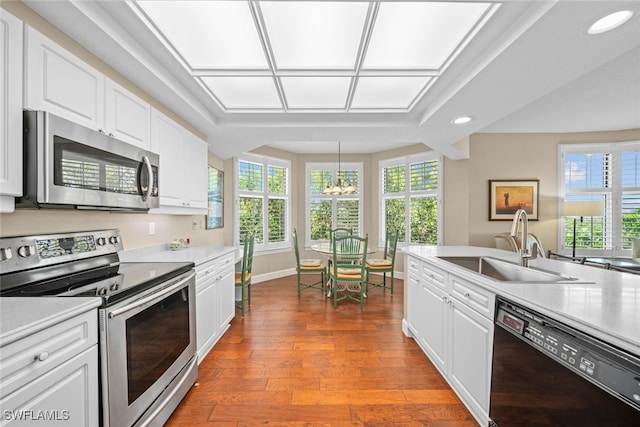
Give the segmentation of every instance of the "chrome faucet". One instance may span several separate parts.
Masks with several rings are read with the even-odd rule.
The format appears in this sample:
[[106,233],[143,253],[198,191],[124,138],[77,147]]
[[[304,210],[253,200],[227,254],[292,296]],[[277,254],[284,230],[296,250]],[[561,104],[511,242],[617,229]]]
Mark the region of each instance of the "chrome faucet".
[[514,216],[510,235],[515,238],[517,235],[518,227],[520,220],[522,220],[522,224],[519,253],[520,257],[520,265],[528,268],[528,260],[537,258],[538,250],[538,245],[534,242],[531,247],[531,252],[529,252],[527,248],[528,230],[528,220],[526,212],[524,209],[519,209]]

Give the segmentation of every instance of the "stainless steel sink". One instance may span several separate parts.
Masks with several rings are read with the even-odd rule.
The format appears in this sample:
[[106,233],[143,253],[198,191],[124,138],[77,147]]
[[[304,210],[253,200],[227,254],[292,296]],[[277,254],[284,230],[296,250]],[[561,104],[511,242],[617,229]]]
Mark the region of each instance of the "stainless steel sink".
[[568,277],[555,273],[545,271],[531,267],[523,267],[515,263],[491,257],[440,256],[440,259],[447,261],[498,281],[516,283],[562,283],[575,282],[580,279]]

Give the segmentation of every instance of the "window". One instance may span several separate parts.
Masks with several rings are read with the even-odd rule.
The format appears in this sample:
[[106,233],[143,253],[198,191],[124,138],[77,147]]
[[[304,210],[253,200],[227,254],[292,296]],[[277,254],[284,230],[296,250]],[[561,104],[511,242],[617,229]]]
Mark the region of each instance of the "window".
[[[586,255],[629,256],[633,238],[640,238],[640,142],[623,143],[578,145],[561,145],[559,149],[561,158],[560,169],[561,201],[597,201],[605,203],[605,214],[599,217],[576,218],[576,249]],[[570,252],[573,242],[573,217],[560,217],[559,247],[562,252]]]
[[[338,172],[338,165],[331,163],[306,163],[307,210],[306,239],[308,244],[329,239],[330,230],[336,228],[351,228],[354,234],[362,235],[362,180],[363,168],[362,163],[342,163]],[[351,185],[356,189],[355,194],[343,195],[322,194],[324,190],[329,186],[333,187],[339,177],[344,186]]]
[[441,186],[441,158],[432,153],[386,160],[380,162],[381,195],[380,200],[380,244],[383,244],[387,230],[398,230],[398,242],[409,244],[428,244],[435,245],[440,242],[441,230],[440,210]]
[[246,154],[236,161],[237,190],[236,217],[236,238],[242,245],[244,236],[248,232],[252,232],[255,237],[254,252],[287,248],[290,246],[289,234],[290,202],[290,161]]

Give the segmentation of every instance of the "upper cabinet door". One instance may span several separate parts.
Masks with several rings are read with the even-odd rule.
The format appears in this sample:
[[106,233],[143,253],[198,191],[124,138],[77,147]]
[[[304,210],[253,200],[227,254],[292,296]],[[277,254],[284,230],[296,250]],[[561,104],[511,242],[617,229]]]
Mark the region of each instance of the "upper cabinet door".
[[26,36],[26,55],[25,72],[26,76],[25,97],[25,108],[39,110],[45,110],[91,128],[98,129],[104,129],[104,98],[105,88],[103,75],[48,38],[27,25]]
[[182,129],[178,124],[158,111],[154,109],[152,123],[152,150],[160,155],[159,176],[159,181],[160,203],[161,207],[171,206],[184,207],[184,189],[188,182],[185,178],[189,172],[189,168],[185,169],[183,162]]
[[106,110],[105,124],[107,132],[119,139],[149,151],[150,146],[151,110],[150,105],[110,79],[106,79],[106,91],[105,95],[106,101]]
[[0,141],[0,212],[12,212],[14,208],[14,196],[22,196],[22,78],[23,26],[22,21],[0,8]]
[[205,142],[199,139],[174,121],[157,110],[152,109],[152,138],[151,150],[159,154],[160,158],[159,178],[160,208],[152,209],[150,213],[193,215],[207,215],[207,188],[208,184],[207,165],[207,146]]

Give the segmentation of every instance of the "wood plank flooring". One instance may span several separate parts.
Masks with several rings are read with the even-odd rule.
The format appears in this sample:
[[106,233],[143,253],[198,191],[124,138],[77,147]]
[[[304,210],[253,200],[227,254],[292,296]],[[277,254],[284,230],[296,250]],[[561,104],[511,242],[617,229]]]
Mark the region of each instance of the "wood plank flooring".
[[325,298],[319,289],[305,289],[298,298],[295,275],[253,285],[252,305],[243,318],[237,312],[230,328],[199,366],[198,385],[192,388],[166,425],[170,427],[203,426],[398,426],[477,427],[476,422],[413,340],[404,336],[401,330],[403,311],[403,281],[396,279],[394,297],[386,289],[371,289],[363,311],[354,301],[343,301],[334,309],[331,299]]

